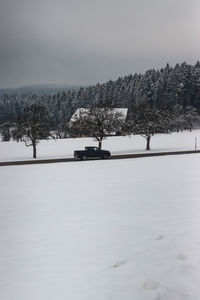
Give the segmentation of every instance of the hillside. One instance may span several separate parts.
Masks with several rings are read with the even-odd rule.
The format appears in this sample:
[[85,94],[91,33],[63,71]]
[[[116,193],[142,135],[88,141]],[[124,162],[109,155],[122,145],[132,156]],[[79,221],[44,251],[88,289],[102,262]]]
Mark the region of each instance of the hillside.
[[73,90],[71,89],[78,90],[80,87],[80,85],[62,84],[40,84],[36,85],[31,85],[23,86],[15,88],[0,89],[0,95],[6,94],[11,95],[38,95],[36,96],[43,95],[49,95],[56,94],[60,92],[66,92],[69,90]]
[[24,107],[34,103],[45,106],[51,117],[55,128],[61,127],[67,123],[77,108],[83,107],[87,108],[96,105],[100,106],[125,107],[129,109],[129,113],[133,113],[140,103],[144,103],[162,109],[167,109],[172,111],[176,105],[181,109],[186,107],[191,106],[200,111],[200,64],[198,61],[194,66],[184,63],[172,67],[167,64],[164,68],[157,70],[148,70],[143,74],[137,74],[121,77],[114,81],[111,80],[105,83],[87,87],[82,87],[75,90],[68,86],[45,86],[27,87],[17,90],[12,90],[15,92],[0,95],[0,124],[7,122],[15,122],[21,115]]

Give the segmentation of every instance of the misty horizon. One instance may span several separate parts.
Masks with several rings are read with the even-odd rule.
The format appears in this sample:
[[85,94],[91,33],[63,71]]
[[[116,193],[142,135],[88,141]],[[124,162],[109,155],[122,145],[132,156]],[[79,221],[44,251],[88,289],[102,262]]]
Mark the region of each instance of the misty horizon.
[[154,70],[158,71],[166,67],[167,64],[171,67],[174,68],[177,64],[181,65],[183,63],[194,65],[200,60],[198,60],[193,63],[194,64],[189,63],[186,61],[178,62],[174,64],[173,65],[168,63],[168,62],[164,65],[159,68],[154,68],[148,69],[143,72],[140,72],[125,74],[123,76],[119,76],[116,78],[110,78],[106,81],[104,81],[100,82],[100,81],[92,83],[85,84],[77,83],[59,83],[35,83],[23,85],[21,85],[9,87],[0,88],[0,90],[8,90],[24,88],[24,89],[33,88],[41,88],[46,87],[51,88],[69,88],[86,87],[93,86],[99,84],[103,84],[110,80],[112,81],[116,81],[119,78],[123,78],[126,76],[138,74],[140,74],[144,75],[147,71],[151,70],[155,69]]

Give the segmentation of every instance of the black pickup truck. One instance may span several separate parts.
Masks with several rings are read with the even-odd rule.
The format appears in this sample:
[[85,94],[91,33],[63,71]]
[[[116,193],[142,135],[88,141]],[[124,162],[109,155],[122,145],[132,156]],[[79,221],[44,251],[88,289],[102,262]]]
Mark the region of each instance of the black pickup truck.
[[100,148],[96,147],[85,147],[85,150],[75,150],[74,153],[74,157],[77,158],[82,159],[80,160],[85,160],[89,158],[101,158],[106,159],[110,157],[111,155],[111,153],[109,151],[105,150],[101,150]]

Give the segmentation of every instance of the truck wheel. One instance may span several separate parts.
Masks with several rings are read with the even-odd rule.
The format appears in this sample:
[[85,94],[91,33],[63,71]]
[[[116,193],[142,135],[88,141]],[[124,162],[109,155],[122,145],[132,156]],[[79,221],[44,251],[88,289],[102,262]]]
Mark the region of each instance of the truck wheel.
[[82,160],[87,160],[87,156],[85,155],[83,155],[82,158]]
[[108,155],[106,153],[103,157],[104,159],[108,159]]

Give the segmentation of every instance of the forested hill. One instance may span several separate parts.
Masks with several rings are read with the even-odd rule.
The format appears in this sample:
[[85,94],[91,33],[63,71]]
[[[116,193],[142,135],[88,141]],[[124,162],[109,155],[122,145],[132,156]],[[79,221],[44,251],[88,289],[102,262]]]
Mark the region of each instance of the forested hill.
[[0,95],[5,94],[14,95],[14,94],[19,96],[28,95],[38,95],[36,96],[43,95],[56,94],[60,92],[65,91],[65,92],[72,89],[77,90],[79,89],[81,85],[63,84],[39,84],[37,85],[30,85],[13,88],[8,88],[0,89]]
[[77,107],[89,107],[96,105],[118,107],[128,107],[130,112],[134,110],[137,105],[141,103],[147,103],[151,106],[157,107],[163,109],[168,109],[172,110],[176,104],[184,108],[187,106],[194,106],[200,113],[200,63],[199,61],[194,65],[190,65],[186,63],[178,64],[174,67],[167,65],[163,68],[159,70],[152,69],[145,72],[145,74],[136,74],[118,78],[115,82],[111,80],[105,83],[76,90],[73,89],[55,94],[36,94],[30,93],[20,94],[16,93],[0,95],[0,124],[8,121],[12,122],[19,118],[24,108],[28,105],[35,103],[45,106],[55,124],[68,121]]
[[148,103],[152,106],[154,105],[160,108],[170,108],[176,104],[180,104],[184,107],[188,105],[192,105],[199,109],[200,109],[200,62],[198,62],[193,66],[186,63],[178,64],[173,68],[167,64],[165,68],[158,70],[153,69],[149,70],[144,74],[136,74],[118,78],[115,82],[111,80],[104,84],[98,84],[94,86],[79,90],[76,96],[76,100],[79,105],[79,107],[90,106],[94,103],[102,103],[102,105],[109,105],[116,107],[127,107],[132,110],[140,102]]

